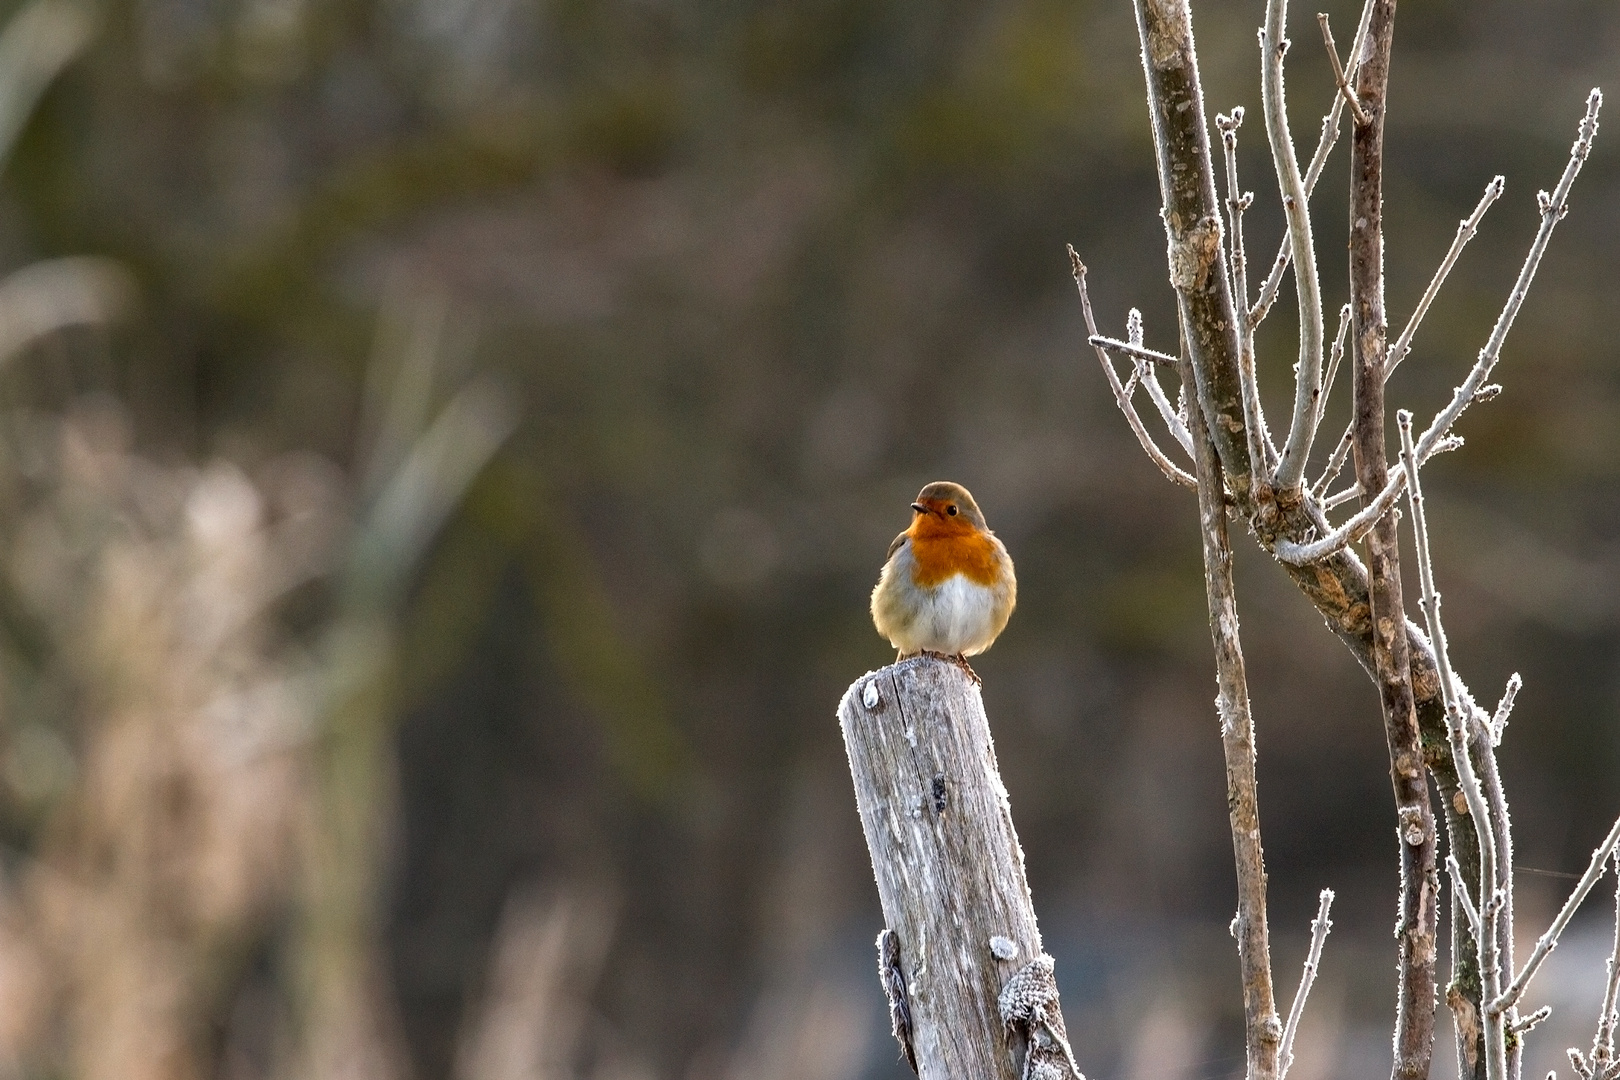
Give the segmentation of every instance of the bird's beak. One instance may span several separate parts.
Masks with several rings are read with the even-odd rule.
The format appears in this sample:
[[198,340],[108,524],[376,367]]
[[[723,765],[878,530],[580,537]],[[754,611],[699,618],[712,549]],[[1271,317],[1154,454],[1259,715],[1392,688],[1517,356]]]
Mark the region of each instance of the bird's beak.
[[928,512],[928,508],[922,504],[913,502],[910,507],[917,513],[922,514]]

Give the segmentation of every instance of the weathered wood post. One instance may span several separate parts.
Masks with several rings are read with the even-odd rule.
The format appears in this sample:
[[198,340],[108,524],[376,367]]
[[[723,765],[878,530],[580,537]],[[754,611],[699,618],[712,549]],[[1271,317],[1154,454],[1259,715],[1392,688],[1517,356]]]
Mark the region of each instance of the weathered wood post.
[[895,1034],[923,1080],[1081,1080],[1065,1035],[1051,959],[1043,951],[1006,790],[1001,780],[979,689],[959,666],[933,657],[918,657],[866,674],[849,687],[838,712],[887,929],[879,937],[879,968],[890,1003]]

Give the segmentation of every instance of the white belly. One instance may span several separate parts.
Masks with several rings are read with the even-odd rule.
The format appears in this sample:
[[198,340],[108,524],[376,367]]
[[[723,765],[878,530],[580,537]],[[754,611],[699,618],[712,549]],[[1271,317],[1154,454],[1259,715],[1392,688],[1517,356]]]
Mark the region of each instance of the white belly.
[[958,574],[931,588],[919,588],[906,582],[915,614],[897,637],[896,646],[904,652],[930,651],[951,654],[974,655],[988,647],[999,628],[995,626],[995,598],[993,590]]

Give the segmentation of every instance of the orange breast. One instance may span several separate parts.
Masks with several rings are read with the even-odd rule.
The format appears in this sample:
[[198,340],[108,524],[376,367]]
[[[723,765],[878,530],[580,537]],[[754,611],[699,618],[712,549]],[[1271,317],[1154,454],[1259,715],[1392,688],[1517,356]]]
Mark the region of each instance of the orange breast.
[[[997,548],[991,536],[977,532],[925,527],[911,529],[911,549],[914,561],[913,584],[923,588],[933,587],[960,573],[970,581],[987,587],[996,584],[1000,571]],[[923,517],[918,524],[928,521]]]

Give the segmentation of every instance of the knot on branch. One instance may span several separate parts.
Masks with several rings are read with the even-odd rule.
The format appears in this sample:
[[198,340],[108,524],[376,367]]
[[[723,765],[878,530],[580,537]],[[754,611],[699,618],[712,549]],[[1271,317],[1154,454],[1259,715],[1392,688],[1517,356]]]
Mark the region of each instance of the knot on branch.
[[1221,251],[1222,226],[1215,216],[1204,216],[1183,232],[1174,228],[1175,222],[1171,221],[1168,255],[1171,283],[1178,292],[1200,291],[1205,288]]
[[1058,992],[1055,980],[1055,962],[1051,956],[1042,953],[1014,973],[998,994],[998,1008],[1004,1027],[1026,1040],[1026,1052],[1021,1080],[1084,1080],[1069,1045],[1058,1005]]

